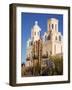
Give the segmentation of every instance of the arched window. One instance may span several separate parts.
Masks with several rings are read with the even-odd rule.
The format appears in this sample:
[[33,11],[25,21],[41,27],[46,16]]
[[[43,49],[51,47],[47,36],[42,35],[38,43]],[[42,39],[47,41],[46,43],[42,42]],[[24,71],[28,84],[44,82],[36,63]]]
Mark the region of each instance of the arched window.
[[50,29],[50,23],[49,25],[49,31]]
[[38,32],[38,35],[40,35],[40,32]]
[[48,58],[48,51],[46,51],[46,54]]
[[47,38],[47,40],[50,40],[51,38],[50,34]]
[[36,31],[35,34],[36,36]]
[[47,39],[46,34],[45,36],[45,42]]
[[31,40],[31,45],[33,45],[33,42]]
[[57,36],[56,35],[55,40],[57,40]]
[[61,36],[59,36],[59,41],[61,41]]
[[54,26],[52,23],[52,28],[53,30]]
[[55,24],[55,30],[57,30],[57,24]]
[[54,45],[54,54],[56,54],[56,45]]

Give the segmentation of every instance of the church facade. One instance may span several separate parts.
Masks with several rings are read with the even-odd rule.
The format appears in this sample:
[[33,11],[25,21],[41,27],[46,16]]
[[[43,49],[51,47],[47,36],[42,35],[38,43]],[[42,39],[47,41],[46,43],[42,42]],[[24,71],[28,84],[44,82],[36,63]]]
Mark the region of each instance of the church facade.
[[47,25],[47,29],[45,33],[44,31],[44,35],[41,37],[40,33],[41,31],[41,27],[39,26],[37,21],[35,21],[35,23],[33,27],[32,26],[31,34],[31,38],[29,38],[27,42],[26,57],[26,62],[25,66],[28,67],[33,66],[33,62],[34,63],[38,61],[42,63],[46,61],[50,55],[51,56],[59,55],[59,56],[63,54],[63,37],[61,33],[61,31],[60,33],[58,29],[59,25],[59,21],[55,18],[50,18],[49,20],[48,18]]

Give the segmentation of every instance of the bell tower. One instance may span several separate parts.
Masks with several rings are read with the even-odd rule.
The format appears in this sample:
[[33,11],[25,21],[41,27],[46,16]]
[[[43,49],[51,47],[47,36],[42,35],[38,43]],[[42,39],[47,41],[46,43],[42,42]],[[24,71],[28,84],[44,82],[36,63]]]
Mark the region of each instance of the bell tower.
[[47,27],[47,31],[54,31],[58,32],[58,20],[54,18],[50,18],[49,20],[48,18]]
[[41,29],[38,24],[38,21],[35,21],[35,23],[32,29],[31,36],[33,42],[38,41],[40,38],[40,33]]

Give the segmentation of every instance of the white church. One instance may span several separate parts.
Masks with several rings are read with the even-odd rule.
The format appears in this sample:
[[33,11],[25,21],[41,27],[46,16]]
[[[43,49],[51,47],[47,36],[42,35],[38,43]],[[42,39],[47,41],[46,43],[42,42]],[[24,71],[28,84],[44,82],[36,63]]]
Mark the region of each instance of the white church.
[[[39,41],[40,41],[42,46],[40,50],[41,50],[41,59],[43,62],[46,58],[43,57],[47,56],[48,59],[48,56],[61,55],[63,54],[63,37],[61,33],[60,31],[59,33],[58,27],[58,23],[59,23],[58,19],[54,18],[50,18],[49,20],[48,18],[47,25],[47,29],[45,33],[44,31],[44,35],[42,37],[40,36],[41,28],[38,24],[38,21],[35,21],[35,23],[31,30],[31,37],[28,39],[27,44],[26,57],[27,57],[26,60],[26,65],[27,67],[32,66],[33,58],[33,54],[35,53],[36,57],[38,53],[38,49],[36,48],[40,47],[36,45],[36,42]],[[33,49],[36,51],[34,52],[33,53]],[[35,48],[34,46],[35,45]]]

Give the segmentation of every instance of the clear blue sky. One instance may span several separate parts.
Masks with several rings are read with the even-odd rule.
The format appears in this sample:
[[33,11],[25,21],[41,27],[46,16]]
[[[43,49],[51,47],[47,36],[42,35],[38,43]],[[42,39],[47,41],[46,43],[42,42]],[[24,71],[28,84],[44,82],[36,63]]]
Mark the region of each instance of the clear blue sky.
[[44,33],[45,31],[46,33],[47,29],[47,20],[50,18],[55,18],[59,20],[59,28],[58,28],[61,33],[63,34],[63,15],[59,14],[46,14],[32,13],[26,13],[22,12],[21,15],[21,59],[22,63],[25,62],[26,62],[26,49],[27,41],[31,36],[31,29],[33,26],[35,21],[38,21],[38,23],[41,29],[41,37]]

